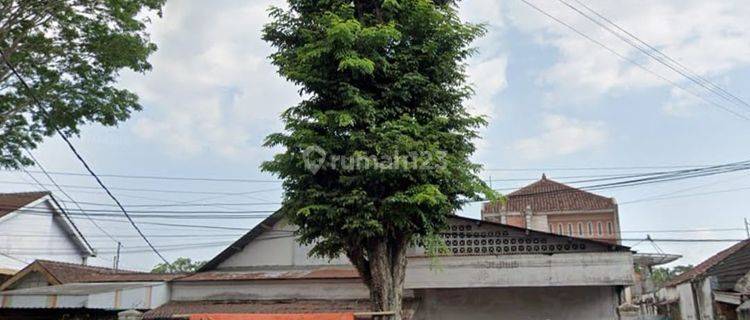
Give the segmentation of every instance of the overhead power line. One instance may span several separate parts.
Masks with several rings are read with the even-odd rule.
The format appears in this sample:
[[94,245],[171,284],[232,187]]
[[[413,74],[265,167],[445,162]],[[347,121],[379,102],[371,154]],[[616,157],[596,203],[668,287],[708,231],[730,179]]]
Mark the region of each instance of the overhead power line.
[[[75,201],[68,193],[64,191],[56,181],[49,175],[44,167],[38,159],[28,150],[25,150],[29,157],[33,160],[35,164],[48,179],[57,189],[61,193],[75,205],[97,229],[117,244],[118,240],[111,236],[112,235],[102,227],[94,220],[90,219],[90,218],[83,209],[78,202]],[[27,171],[24,167],[24,171],[31,175],[28,170]],[[42,185],[40,182],[40,186]]]
[[[145,175],[114,174],[99,174],[100,177],[130,179],[160,180],[187,181],[221,182],[248,183],[281,183],[281,180],[257,179],[231,178],[201,177],[189,177],[167,176]],[[79,176],[89,176],[85,174],[71,172],[49,171],[48,173],[52,175]]]
[[[657,174],[650,174],[646,176],[621,181],[590,185],[572,189],[560,189],[545,191],[516,194],[513,197],[525,197],[573,192],[579,190],[592,191],[628,187],[667,182],[727,173],[741,171],[750,170],[750,161],[737,162],[695,169],[688,169],[662,172]],[[469,201],[472,202],[481,202],[487,200]],[[499,189],[494,190],[501,191]]]
[[[108,190],[118,190],[125,191],[146,192],[163,193],[186,194],[218,195],[230,195],[235,196],[256,193],[269,192],[282,190],[279,188],[273,188],[250,191],[251,192],[227,192],[205,191],[185,190],[163,189],[128,188],[117,187],[113,187]],[[62,184],[61,187],[77,189],[101,189],[93,186],[70,185]],[[25,185],[29,184],[29,183],[13,181],[0,181],[0,183],[8,184]],[[42,184],[42,186],[46,187],[55,186],[49,184]]]
[[[50,121],[47,123],[53,126],[56,132],[64,141],[71,151],[88,172],[108,195],[119,207],[132,226],[139,234],[152,250],[166,265],[170,265],[169,261],[156,249],[148,238],[143,233],[135,222],[129,215],[125,209],[120,203],[118,199],[112,193],[84,159],[65,134],[61,131],[59,127],[53,125],[54,122]],[[29,96],[37,106],[42,114],[49,120],[49,115],[43,105],[38,99],[32,89],[25,80],[18,72],[3,51],[0,51],[0,54],[5,64],[11,72],[18,80],[27,91]]]
[[[703,77],[675,59],[660,50],[649,44],[600,13],[578,0],[572,0],[600,19],[601,21],[594,18],[564,0],[557,0],[565,5],[606,30],[638,50],[652,58],[661,64],[682,75],[686,78],[709,91],[730,102],[738,105],[742,107],[750,108],[750,104],[713,82]],[[614,31],[615,29],[621,32]]]
[[666,82],[676,88],[706,102],[711,105],[721,109],[735,116],[744,120],[750,121],[750,117],[747,116],[718,103],[692,91],[688,88],[650,69],[637,61],[626,56],[611,48],[600,41],[595,39],[576,28],[570,24],[551,14],[537,6],[526,0],[519,0],[521,1],[535,10],[567,28],[591,42],[599,46],[623,60],[630,63],[656,77]]

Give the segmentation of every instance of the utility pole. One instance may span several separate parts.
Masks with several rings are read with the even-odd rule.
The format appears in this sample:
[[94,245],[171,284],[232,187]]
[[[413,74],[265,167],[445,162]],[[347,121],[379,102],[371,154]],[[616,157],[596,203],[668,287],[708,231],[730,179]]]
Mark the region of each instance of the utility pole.
[[121,245],[121,242],[117,242],[117,246],[116,255],[114,259],[114,269],[116,272],[119,268],[120,254]]

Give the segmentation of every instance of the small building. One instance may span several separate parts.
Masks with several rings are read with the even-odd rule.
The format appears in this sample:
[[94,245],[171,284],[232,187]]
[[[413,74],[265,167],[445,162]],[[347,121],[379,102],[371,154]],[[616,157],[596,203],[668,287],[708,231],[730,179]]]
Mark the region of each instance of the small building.
[[506,201],[485,203],[481,211],[482,219],[523,228],[581,238],[594,239],[615,243],[620,243],[620,229],[618,213],[618,206],[615,199],[598,195],[554,181],[543,175],[541,179],[520,189],[506,195]]
[[750,299],[750,239],[740,242],[718,253],[699,264],[692,269],[681,274],[670,281],[652,297],[651,302],[661,315],[670,316],[674,319],[691,320],[703,320],[738,319],[747,307]]
[[49,192],[27,192],[25,193],[0,193],[0,270],[5,270],[4,274],[8,275],[23,268],[32,261],[39,259],[48,259],[52,256],[56,260],[78,264],[86,264],[88,258],[94,255],[94,251],[72,221],[61,208],[59,204]]
[[[618,320],[617,307],[621,304],[623,288],[633,284],[633,257],[628,248],[615,244],[553,234],[486,221],[453,216],[449,220],[450,229],[441,234],[449,251],[435,259],[427,255],[422,247],[409,248],[405,284],[404,320],[499,319]],[[349,319],[367,314],[370,309],[368,290],[346,258],[327,260],[308,256],[310,247],[299,245],[294,238],[295,227],[279,213],[275,213],[212,259],[197,273],[171,281],[171,302],[145,313],[145,319],[172,319],[176,317],[207,316],[218,313],[240,315],[245,319]]]
[[182,275],[149,273],[119,270],[54,261],[37,260],[0,285],[0,319],[8,320],[21,319],[116,319],[119,312],[132,309],[144,311],[157,307],[167,302],[169,298],[169,289],[166,281]]

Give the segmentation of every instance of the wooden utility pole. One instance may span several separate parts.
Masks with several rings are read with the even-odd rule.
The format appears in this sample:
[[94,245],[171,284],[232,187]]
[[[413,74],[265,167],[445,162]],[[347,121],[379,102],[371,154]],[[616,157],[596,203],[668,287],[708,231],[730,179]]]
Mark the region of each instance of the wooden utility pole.
[[120,254],[121,246],[121,242],[117,242],[117,246],[116,255],[114,259],[114,269],[116,272],[119,268]]

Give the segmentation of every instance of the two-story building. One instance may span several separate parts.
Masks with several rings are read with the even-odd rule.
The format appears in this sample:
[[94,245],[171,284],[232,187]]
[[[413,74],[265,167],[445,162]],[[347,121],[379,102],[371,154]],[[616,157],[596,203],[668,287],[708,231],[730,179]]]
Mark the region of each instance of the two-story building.
[[620,243],[620,229],[617,204],[615,199],[598,195],[554,181],[543,175],[541,179],[520,189],[506,195],[506,201],[500,202],[485,203],[481,211],[482,219],[523,228],[581,238],[601,240],[613,243]]

